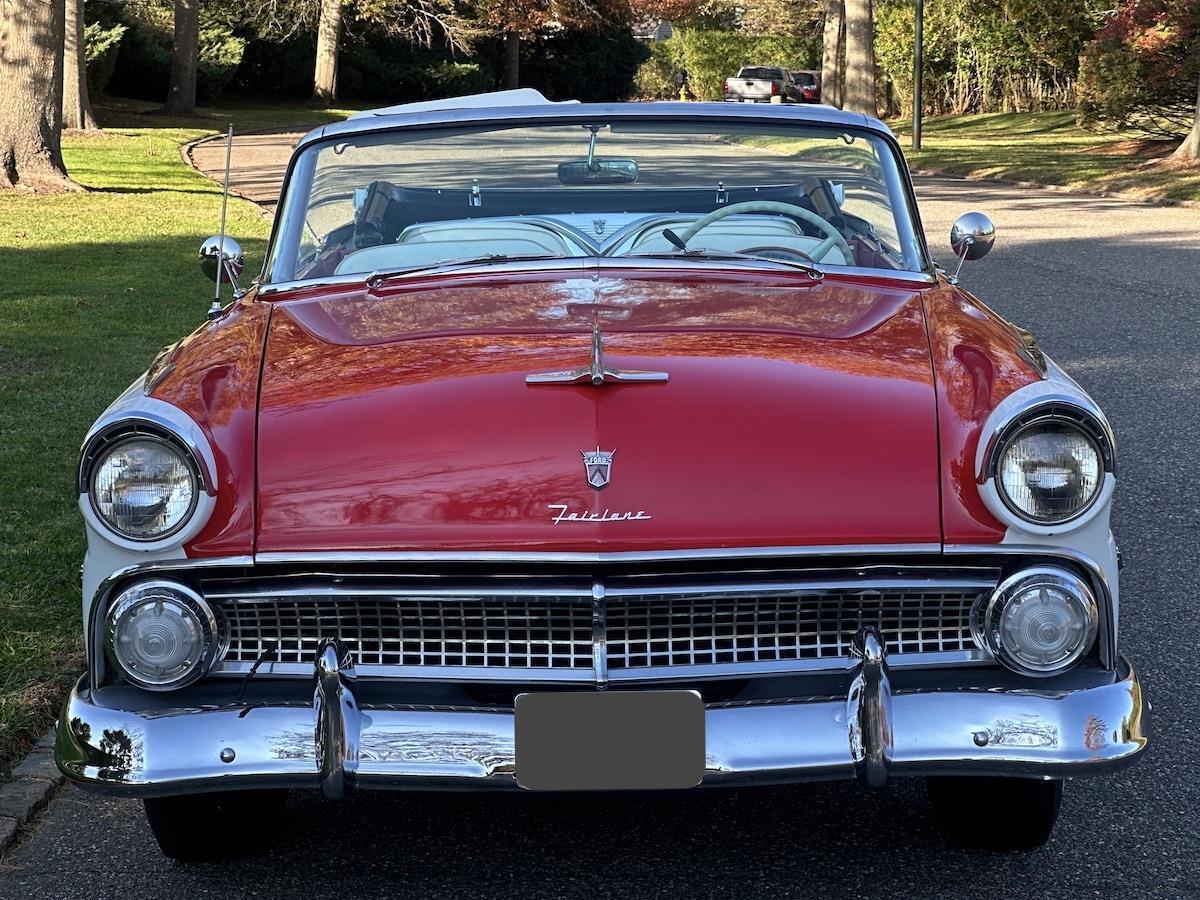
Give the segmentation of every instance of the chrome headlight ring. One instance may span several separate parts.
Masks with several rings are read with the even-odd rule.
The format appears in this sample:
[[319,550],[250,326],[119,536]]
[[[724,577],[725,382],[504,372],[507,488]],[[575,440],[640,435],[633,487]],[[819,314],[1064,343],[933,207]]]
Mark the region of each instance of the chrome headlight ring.
[[[1015,394],[996,408],[981,434],[977,456],[979,493],[990,512],[1005,525],[1028,533],[1047,536],[1067,533],[1081,528],[1107,507],[1115,486],[1115,449],[1111,430],[1099,410],[1083,398],[1043,396],[1026,403]],[[1016,501],[1006,490],[1001,477],[1005,456],[1021,441],[1031,442],[1056,434],[1060,441],[1072,441],[1085,459],[1072,474],[1081,486],[1090,483],[1089,492],[1074,509],[1070,509],[1060,518],[1039,517]]]
[[1004,666],[1017,673],[1033,677],[1050,677],[1071,669],[1094,647],[1099,630],[1099,608],[1093,591],[1085,581],[1067,570],[1048,566],[1039,566],[1018,571],[1002,581],[990,595],[984,595],[972,611],[971,626],[974,640]]
[[[87,524],[106,540],[124,549],[148,551],[178,547],[193,537],[206,525],[215,505],[215,493],[209,467],[194,443],[185,439],[165,424],[142,418],[125,418],[106,424],[89,436],[82,449],[78,473],[79,506]],[[159,533],[142,535],[123,529],[103,513],[93,483],[97,468],[125,447],[135,447],[143,453],[151,452],[155,446],[175,457],[179,465],[186,468],[190,493],[184,512]]]
[[109,606],[104,619],[103,645],[111,666],[131,683],[146,690],[167,691],[182,688],[205,676],[224,654],[228,646],[227,628],[218,608],[210,605],[199,593],[176,581],[151,580],[134,583],[120,592]]

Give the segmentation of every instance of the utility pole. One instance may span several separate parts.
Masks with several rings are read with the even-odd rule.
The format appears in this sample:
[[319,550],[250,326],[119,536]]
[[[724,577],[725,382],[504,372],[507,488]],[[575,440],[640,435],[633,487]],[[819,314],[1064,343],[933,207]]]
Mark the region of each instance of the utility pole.
[[915,152],[921,150],[922,138],[922,114],[923,110],[922,95],[923,67],[923,22],[924,0],[916,0],[915,23],[913,100],[912,148]]

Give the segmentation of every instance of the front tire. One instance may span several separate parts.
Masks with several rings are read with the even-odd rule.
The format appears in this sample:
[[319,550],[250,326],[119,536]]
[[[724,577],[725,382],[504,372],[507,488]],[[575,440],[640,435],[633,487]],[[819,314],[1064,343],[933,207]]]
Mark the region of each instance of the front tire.
[[264,847],[265,836],[276,831],[278,817],[284,810],[287,794],[285,790],[249,790],[146,799],[144,805],[147,821],[162,853],[170,858],[185,862],[198,862],[228,859],[256,854]]
[[928,794],[938,826],[955,842],[967,847],[995,850],[1032,850],[1044,844],[1051,835],[1059,813],[1064,782],[1002,777],[937,777],[927,779]]

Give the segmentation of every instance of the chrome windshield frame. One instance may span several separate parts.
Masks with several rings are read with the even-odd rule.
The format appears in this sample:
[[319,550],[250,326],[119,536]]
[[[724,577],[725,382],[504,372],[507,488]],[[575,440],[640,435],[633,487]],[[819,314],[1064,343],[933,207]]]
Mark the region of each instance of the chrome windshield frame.
[[[527,126],[573,125],[600,119],[630,123],[689,121],[713,126],[757,124],[767,127],[827,127],[881,141],[892,153],[894,166],[885,166],[886,187],[898,202],[892,205],[902,244],[909,242],[916,252],[918,268],[899,270],[861,269],[865,273],[887,276],[935,275],[935,267],[927,247],[910,174],[901,147],[890,129],[877,119],[833,109],[714,103],[618,103],[610,104],[548,104],[544,106],[454,109],[356,118],[317,128],[299,141],[288,164],[258,285],[275,289],[313,279],[270,279],[271,270],[293,271],[300,230],[304,227],[305,214],[297,211],[297,203],[306,205],[313,181],[316,155],[305,152],[316,145],[334,144],[355,136],[397,132],[436,132],[471,127],[500,129]],[[830,267],[835,271],[856,267]]]

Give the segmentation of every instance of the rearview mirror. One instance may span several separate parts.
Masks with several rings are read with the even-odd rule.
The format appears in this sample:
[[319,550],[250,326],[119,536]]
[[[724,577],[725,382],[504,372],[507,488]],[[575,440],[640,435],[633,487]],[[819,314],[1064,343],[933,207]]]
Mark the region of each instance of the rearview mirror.
[[590,162],[586,159],[571,160],[558,164],[557,176],[560,183],[567,185],[596,184],[625,184],[638,182],[638,167],[635,160],[622,158],[606,159],[598,159],[593,157]]

